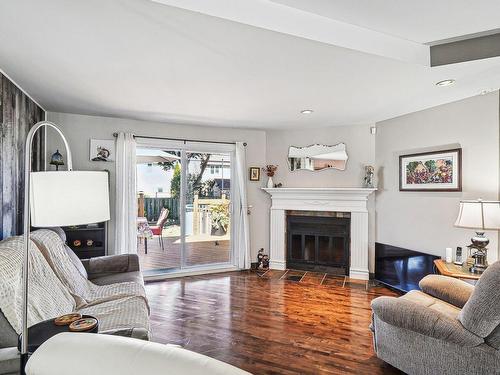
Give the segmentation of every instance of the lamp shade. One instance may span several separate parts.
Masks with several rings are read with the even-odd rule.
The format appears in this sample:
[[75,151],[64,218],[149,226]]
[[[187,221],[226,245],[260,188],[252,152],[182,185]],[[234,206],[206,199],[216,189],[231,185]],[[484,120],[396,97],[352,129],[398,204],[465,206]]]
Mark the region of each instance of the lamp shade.
[[30,203],[31,225],[35,227],[49,227],[78,225],[106,221],[110,219],[108,173],[104,171],[52,171],[48,172],[31,172],[30,177]]
[[460,206],[459,213],[454,226],[465,228],[480,229],[488,230],[489,229],[494,230],[500,228],[500,201],[491,201],[473,200],[471,201],[461,201]]

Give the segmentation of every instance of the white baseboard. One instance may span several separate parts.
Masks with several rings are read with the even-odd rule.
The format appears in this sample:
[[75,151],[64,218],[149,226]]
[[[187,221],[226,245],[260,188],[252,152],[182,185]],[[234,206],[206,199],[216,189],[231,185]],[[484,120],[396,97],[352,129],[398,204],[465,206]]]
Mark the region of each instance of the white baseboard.
[[349,278],[363,280],[369,280],[369,271],[367,270],[362,270],[350,268],[349,273]]
[[238,271],[239,268],[232,266],[224,266],[226,267],[221,267],[206,269],[186,270],[164,273],[159,272],[158,274],[144,276],[144,281],[156,281],[173,278],[183,277],[188,276],[192,276],[217,273]]
[[282,261],[273,261],[271,260],[269,264],[269,268],[271,269],[280,270],[285,270],[286,268],[286,262]]

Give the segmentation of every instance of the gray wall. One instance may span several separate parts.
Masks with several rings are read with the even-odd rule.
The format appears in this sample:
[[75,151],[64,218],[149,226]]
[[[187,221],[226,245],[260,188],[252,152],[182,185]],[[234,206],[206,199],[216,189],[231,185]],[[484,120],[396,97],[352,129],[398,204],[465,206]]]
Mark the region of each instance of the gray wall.
[[[499,93],[495,92],[487,95],[475,97],[377,123],[377,136],[370,135],[370,125],[351,126],[301,130],[279,130],[259,131],[212,127],[203,127],[56,113],[49,113],[49,119],[60,125],[68,137],[73,151],[75,169],[110,169],[112,186],[114,186],[114,165],[88,161],[89,138],[112,139],[111,134],[115,131],[130,131],[142,134],[172,137],[232,141],[238,140],[247,142],[247,166],[260,166],[276,163],[279,167],[274,181],[289,187],[336,187],[361,186],[364,166],[368,164],[377,165],[376,181],[379,191],[368,201],[373,213],[370,217],[370,272],[374,270],[374,241],[386,243],[443,256],[445,247],[466,246],[472,231],[453,227],[460,199],[471,198],[497,199],[499,192]],[[428,193],[398,192],[398,156],[404,154],[458,146],[463,148],[463,193]],[[289,145],[303,146],[315,143],[333,144],[345,142],[349,158],[346,171],[328,170],[316,172],[304,171],[289,172],[286,157]],[[269,196],[260,190],[267,178],[264,174],[260,182],[249,182],[249,204],[254,206],[250,220],[252,257],[260,247],[269,250]],[[498,259],[498,232],[490,232],[491,245],[490,260]],[[63,151],[56,137],[49,133],[47,153],[52,153],[57,147]]]
[[[470,241],[472,230],[457,228],[453,226],[461,199],[498,199],[499,191],[499,95],[498,91],[486,95],[474,97],[377,123],[376,148],[376,165],[378,173],[378,191],[376,195],[376,241],[443,256],[446,247],[466,246]],[[399,192],[398,159],[399,155],[457,147],[462,147],[463,167],[463,189],[462,193],[430,192]],[[487,232],[490,241],[489,261],[498,259],[498,231]]]
[[[362,180],[364,176],[364,166],[375,164],[375,136],[369,132],[372,125],[343,126],[317,129],[295,130],[275,130],[267,131],[267,164],[278,164],[278,171],[273,179],[275,183],[281,182],[285,187],[357,187],[362,186]],[[319,171],[289,171],[287,160],[288,146],[305,146],[316,143],[333,145],[341,142],[345,143],[349,159],[344,171],[330,169]],[[369,198],[368,206],[370,210],[369,219],[369,271],[374,272],[375,219],[374,215],[375,199],[373,193]],[[271,200],[267,197],[269,207]],[[268,178],[264,174],[264,179]]]
[[[352,187],[361,186],[364,173],[364,165],[373,165],[375,161],[375,136],[370,134],[370,125],[360,125],[358,126],[343,126],[317,129],[295,130],[273,130],[267,131],[267,164],[278,164],[278,170],[274,179],[276,183],[281,182],[288,187]],[[305,146],[316,143],[333,145],[344,141],[349,158],[345,171],[330,169],[315,172],[309,171],[289,171],[287,160],[288,146]]]
[[[89,139],[113,139],[112,133],[118,131],[127,131],[142,135],[221,141],[242,141],[247,142],[246,154],[248,166],[254,165],[261,166],[265,164],[265,151],[266,137],[264,131],[244,130],[215,127],[203,127],[122,119],[57,113],[50,112],[47,119],[56,123],[62,130],[68,139],[72,152],[74,169],[81,170],[110,170],[111,190],[111,210],[112,217],[109,228],[110,238],[109,246],[110,250],[114,248],[112,235],[113,231],[115,179],[115,163],[95,162],[89,161]],[[252,213],[250,219],[252,257],[256,257],[259,248],[268,249],[268,208],[266,204],[265,195],[260,189],[263,183],[262,179],[260,183],[248,183],[248,197],[249,205],[253,205]],[[47,152],[48,158],[57,148],[66,157],[64,150],[57,135],[50,130],[47,135]]]

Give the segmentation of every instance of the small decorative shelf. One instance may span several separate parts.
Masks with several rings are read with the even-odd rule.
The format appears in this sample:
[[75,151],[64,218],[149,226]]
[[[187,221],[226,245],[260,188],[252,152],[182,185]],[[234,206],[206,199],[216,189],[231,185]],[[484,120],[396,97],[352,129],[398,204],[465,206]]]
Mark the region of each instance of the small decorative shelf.
[[[107,228],[106,223],[102,222],[102,223],[93,224],[76,226],[62,227],[66,234],[68,247],[69,246],[80,259],[87,259],[106,255],[107,251]],[[80,245],[76,246],[75,241],[80,241]],[[92,245],[87,245],[87,241],[92,241]]]

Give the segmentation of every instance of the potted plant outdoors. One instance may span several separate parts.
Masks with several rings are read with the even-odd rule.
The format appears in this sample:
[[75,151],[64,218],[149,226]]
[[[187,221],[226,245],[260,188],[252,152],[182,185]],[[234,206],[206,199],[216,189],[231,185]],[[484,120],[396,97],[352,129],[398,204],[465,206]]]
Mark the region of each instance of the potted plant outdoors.
[[221,236],[226,235],[230,220],[229,217],[229,208],[228,204],[221,203],[219,204],[211,205],[210,208],[211,218],[212,224],[211,233],[212,235]]

